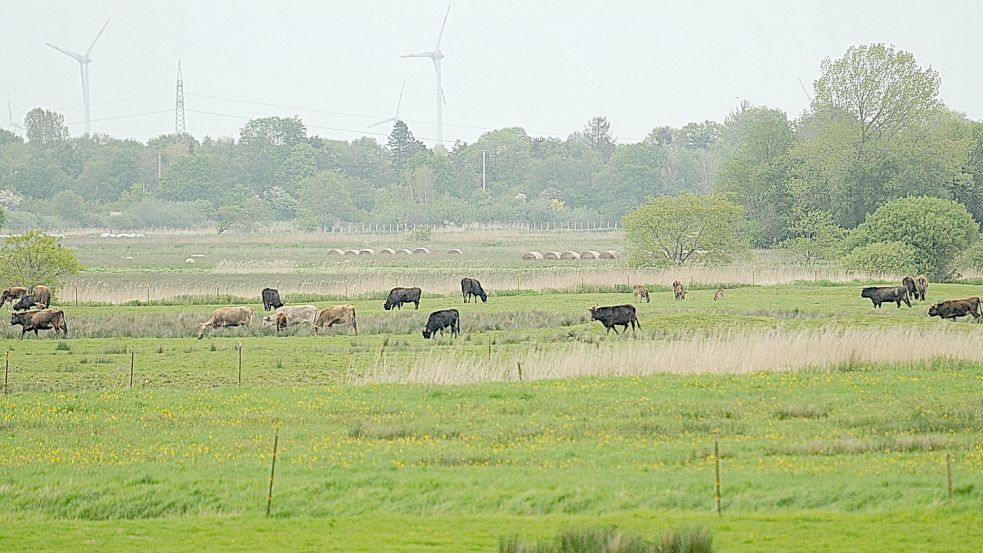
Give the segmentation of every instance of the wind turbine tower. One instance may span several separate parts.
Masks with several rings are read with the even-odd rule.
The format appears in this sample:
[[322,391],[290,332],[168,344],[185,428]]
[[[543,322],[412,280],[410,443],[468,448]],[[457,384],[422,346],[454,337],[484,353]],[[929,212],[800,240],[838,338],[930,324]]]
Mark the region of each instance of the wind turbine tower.
[[399,115],[402,95],[405,88],[405,81],[401,88],[397,103],[395,115],[391,117],[370,125],[366,128],[370,128],[389,122],[393,122],[394,124],[398,121],[400,121],[400,117]]
[[446,101],[442,88],[441,71],[441,60],[445,57],[440,48],[441,39],[450,9],[449,4],[436,42],[435,48],[431,51],[420,52],[401,56],[405,58],[410,57],[420,57],[429,58],[433,61],[436,79],[436,136],[438,143],[443,144],[442,124],[442,108]]
[[185,112],[184,91],[181,64],[181,60],[178,60],[175,108],[175,134],[186,134],[185,117]]
[[98,33],[84,54],[82,54],[56,46],[50,43],[44,43],[49,47],[70,57],[79,63],[81,76],[83,100],[85,113],[84,122],[84,134],[88,135],[90,132],[90,104],[89,81],[89,70],[88,66],[91,61],[90,54],[93,48],[108,24],[110,20],[107,20]]
[[7,98],[7,103],[9,123],[10,128],[14,131],[23,130],[23,127],[14,119],[10,97],[10,93],[8,91]]

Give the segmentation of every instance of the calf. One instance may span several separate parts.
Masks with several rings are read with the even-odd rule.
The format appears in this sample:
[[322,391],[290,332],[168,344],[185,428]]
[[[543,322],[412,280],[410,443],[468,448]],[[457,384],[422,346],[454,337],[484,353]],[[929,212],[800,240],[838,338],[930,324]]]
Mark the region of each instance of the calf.
[[390,310],[395,307],[401,309],[401,305],[405,303],[414,303],[417,310],[419,309],[420,300],[422,292],[419,287],[408,288],[396,287],[391,290],[384,304],[384,310]]
[[276,289],[268,288],[264,288],[261,293],[265,311],[269,311],[272,309],[278,309],[284,305],[281,300],[278,292]]
[[641,328],[640,324],[637,318],[636,310],[633,305],[627,304],[625,305],[598,307],[596,306],[589,308],[591,315],[591,319],[599,321],[606,329],[606,334],[613,329],[617,335],[619,333],[615,325],[620,325],[624,327],[623,331],[627,331],[629,324],[634,332],[636,327]]
[[312,327],[312,333],[318,335],[322,328],[326,327],[329,329],[335,324],[349,324],[353,330],[355,335],[358,335],[355,306],[349,304],[328,307],[320,311]]
[[981,317],[980,308],[981,301],[979,297],[969,297],[971,298],[944,301],[938,304],[931,305],[928,312],[928,316],[937,316],[943,319],[955,319],[962,316],[969,315],[973,316],[975,321],[979,321]]
[[634,285],[633,288],[633,296],[639,303],[643,298],[647,304],[650,302],[649,292],[646,286],[642,285]]
[[476,279],[466,277],[461,280],[461,286],[464,303],[468,303],[472,297],[480,298],[485,303],[487,303],[487,294],[483,289],[479,281]]
[[675,299],[678,301],[684,300],[686,295],[686,290],[682,283],[678,280],[673,282],[673,290]]
[[422,330],[422,334],[425,339],[429,339],[438,331],[443,335],[444,329],[450,328],[452,336],[456,336],[460,334],[459,321],[459,312],[455,309],[446,309],[432,312],[429,316],[426,326]]
[[235,307],[222,307],[215,310],[208,320],[201,324],[198,339],[202,339],[206,329],[244,326],[248,328],[250,325],[254,310],[250,307],[246,306],[239,306]]
[[911,307],[908,291],[903,285],[898,287],[867,287],[862,289],[861,298],[870,298],[875,308],[880,308],[882,303],[888,303],[895,302],[899,309],[903,301],[909,307]]
[[67,336],[67,326],[62,309],[44,309],[39,311],[17,312],[11,313],[11,326],[17,325],[21,325],[22,329],[20,339],[23,339],[24,334],[29,331],[33,331],[38,338],[38,330],[54,330],[54,335],[61,331],[66,338]]
[[725,294],[725,290],[722,288],[718,288],[715,292],[713,299],[713,301],[719,301],[724,299]]

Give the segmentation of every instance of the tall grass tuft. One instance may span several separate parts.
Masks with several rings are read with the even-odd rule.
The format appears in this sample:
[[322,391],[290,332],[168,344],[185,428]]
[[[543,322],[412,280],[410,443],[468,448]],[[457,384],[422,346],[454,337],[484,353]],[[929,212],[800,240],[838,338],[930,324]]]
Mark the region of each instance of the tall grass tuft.
[[499,553],[710,553],[714,552],[711,535],[704,529],[698,528],[666,531],[659,541],[649,542],[637,535],[613,528],[602,529],[568,529],[555,538],[528,543],[515,536],[500,538]]

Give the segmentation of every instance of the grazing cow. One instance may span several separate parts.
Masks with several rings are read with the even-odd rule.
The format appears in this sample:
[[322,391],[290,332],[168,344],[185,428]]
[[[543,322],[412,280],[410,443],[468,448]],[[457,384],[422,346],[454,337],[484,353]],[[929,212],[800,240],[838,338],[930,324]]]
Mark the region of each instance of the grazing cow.
[[263,317],[263,324],[267,326],[273,326],[277,324],[277,315],[282,314],[286,316],[286,326],[305,325],[309,327],[313,324],[317,315],[317,308],[313,305],[300,305],[298,306],[282,306],[276,309],[274,313]]
[[49,307],[51,302],[51,291],[49,287],[40,283],[34,287],[33,294],[36,298],[35,303],[43,309]]
[[909,276],[905,276],[902,280],[902,284],[906,289],[910,298],[914,299],[918,299],[917,287],[916,289],[915,279]]
[[875,308],[880,308],[882,303],[888,303],[895,302],[899,309],[902,302],[911,307],[908,291],[904,286],[897,287],[867,287],[862,289],[861,298],[870,298]]
[[646,286],[642,285],[634,285],[633,288],[633,296],[640,303],[643,298],[648,304],[650,301],[649,291]]
[[28,294],[27,288],[21,287],[12,287],[3,291],[0,297],[0,306],[4,305],[8,300],[12,303]]
[[682,283],[678,280],[673,282],[673,288],[674,296],[677,301],[684,300],[686,295],[686,290]]
[[425,327],[421,330],[424,338],[429,339],[438,331],[443,335],[445,328],[449,328],[453,337],[460,334],[459,319],[459,312],[455,309],[446,309],[432,312],[429,317]]
[[42,309],[48,306],[42,304],[38,301],[36,296],[32,294],[29,294],[22,297],[17,303],[13,304],[13,311],[25,311],[36,306]]
[[979,297],[969,297],[971,298],[944,301],[938,304],[931,305],[928,312],[928,316],[938,316],[942,319],[955,319],[962,316],[972,315],[975,321],[981,320],[980,305],[981,301]]
[[320,311],[312,327],[312,333],[317,336],[323,327],[330,329],[335,324],[349,324],[353,330],[355,335],[358,335],[355,306],[349,304],[328,307]]
[[202,339],[206,329],[244,326],[248,328],[250,325],[254,311],[252,307],[244,306],[237,306],[233,307],[223,307],[216,309],[206,322],[201,323],[198,339]]
[[472,297],[479,298],[485,303],[487,303],[487,294],[483,289],[479,281],[476,279],[466,277],[461,280],[461,286],[464,303],[468,303]]
[[33,330],[37,338],[38,336],[38,330],[53,330],[56,335],[60,330],[67,338],[67,326],[62,309],[44,309],[42,310],[11,313],[11,326],[17,325],[21,325],[22,329],[20,339],[22,339],[25,333]]
[[401,309],[401,305],[405,303],[414,303],[417,310],[419,309],[420,299],[422,291],[419,287],[408,288],[396,287],[391,290],[384,304],[384,310],[390,310],[395,307]]
[[268,288],[264,288],[261,293],[265,311],[269,311],[272,309],[278,309],[284,305],[281,300],[278,292],[276,289]]
[[282,312],[276,312],[273,316],[274,322],[278,333],[282,330],[287,329],[288,325],[288,319],[286,314]]
[[591,314],[591,319],[599,321],[606,329],[606,334],[613,329],[617,335],[619,333],[615,325],[622,325],[626,332],[630,324],[634,333],[636,326],[642,328],[637,318],[636,310],[633,305],[627,304],[625,305],[599,307],[595,306],[588,309]]
[[713,299],[713,301],[719,301],[724,299],[725,295],[725,290],[722,288],[718,288],[715,292]]
[[918,299],[922,301],[926,301],[927,290],[928,286],[928,278],[923,274],[921,274],[917,276],[916,275],[915,280],[916,292],[915,299]]

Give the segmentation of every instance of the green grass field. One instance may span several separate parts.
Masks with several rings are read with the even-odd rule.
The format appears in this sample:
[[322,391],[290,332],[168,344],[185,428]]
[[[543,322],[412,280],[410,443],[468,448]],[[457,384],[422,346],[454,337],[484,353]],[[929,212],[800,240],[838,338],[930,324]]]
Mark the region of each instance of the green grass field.
[[[719,550],[813,552],[979,551],[983,528],[983,325],[927,318],[927,304],[876,310],[859,296],[859,285],[733,286],[721,302],[712,302],[713,288],[694,287],[682,303],[661,287],[649,303],[638,305],[642,330],[617,337],[589,320],[587,307],[632,302],[622,283],[543,293],[494,290],[488,304],[462,304],[459,296],[425,293],[422,309],[385,312],[378,291],[331,297],[287,288],[290,303],[356,304],[360,334],[354,337],[344,326],[317,338],[300,328],[283,337],[255,323],[251,329],[219,330],[198,341],[197,326],[219,304],[258,301],[210,295],[123,306],[62,302],[70,330],[68,339],[17,339],[18,328],[0,332],[10,363],[0,407],[0,551],[375,551],[422,552],[495,551],[502,536],[545,537],[569,527],[617,526],[654,537],[667,528],[702,526],[710,531]],[[425,341],[418,332],[430,311],[447,306],[461,310],[463,336]],[[930,301],[983,294],[983,287],[969,284],[931,285]],[[264,517],[274,429],[280,428],[272,517]],[[714,513],[714,438],[720,443],[723,514]],[[108,265],[118,249],[87,251]],[[952,498],[947,491],[946,456],[953,462]],[[242,347],[242,386],[238,386],[238,346]],[[525,365],[524,381],[511,368],[518,361]],[[134,364],[133,389],[128,388],[131,353]],[[776,358],[784,364],[754,364]]]

